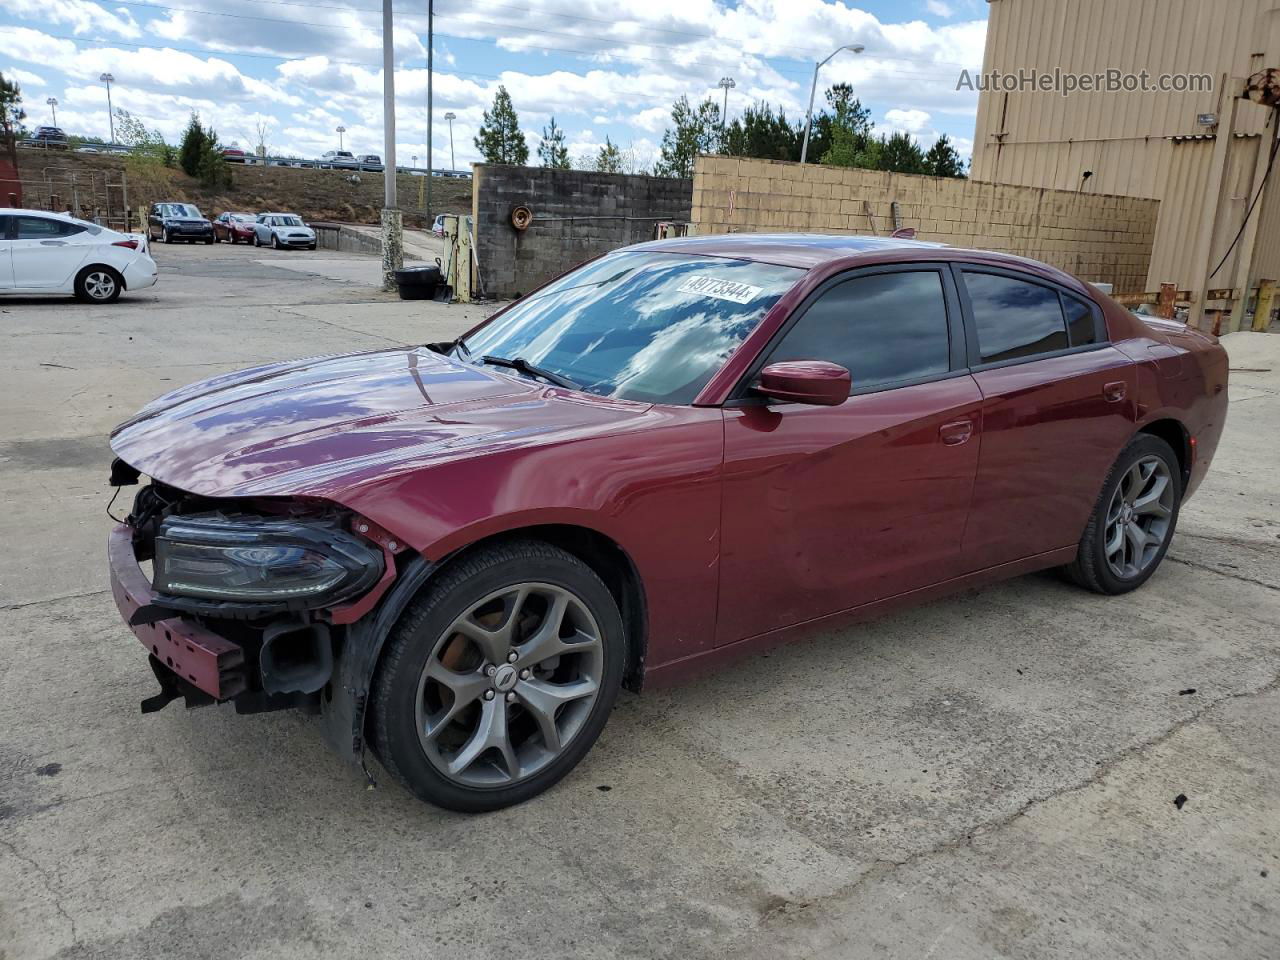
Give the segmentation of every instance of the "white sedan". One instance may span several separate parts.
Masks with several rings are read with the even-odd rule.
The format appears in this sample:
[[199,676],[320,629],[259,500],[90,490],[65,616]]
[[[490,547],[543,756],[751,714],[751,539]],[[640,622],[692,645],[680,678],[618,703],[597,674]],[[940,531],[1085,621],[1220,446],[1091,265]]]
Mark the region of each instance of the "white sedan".
[[0,209],[0,294],[71,294],[84,301],[95,303],[111,303],[124,291],[144,289],[157,283],[157,267],[147,251],[146,238],[140,235],[120,233],[64,214],[22,209]]

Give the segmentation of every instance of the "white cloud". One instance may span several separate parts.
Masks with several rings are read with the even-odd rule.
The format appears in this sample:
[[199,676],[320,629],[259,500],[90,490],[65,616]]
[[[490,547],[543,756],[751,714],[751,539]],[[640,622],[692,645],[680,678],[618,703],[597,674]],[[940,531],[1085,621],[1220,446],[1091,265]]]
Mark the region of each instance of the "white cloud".
[[943,18],[948,18],[954,15],[954,11],[950,5],[942,0],[925,0],[925,5],[927,10],[934,15]]
[[931,118],[930,114],[921,110],[912,110],[890,109],[884,115],[885,122],[889,129],[894,132],[900,131],[918,135],[925,129]]
[[6,78],[10,80],[15,81],[21,86],[30,87],[46,87],[46,82],[42,77],[36,74],[23,70],[14,68],[5,71]]
[[127,39],[139,37],[142,32],[131,14],[122,7],[113,12],[90,0],[5,0],[5,12],[24,19],[36,19],[52,25],[69,27],[76,36],[106,32]]

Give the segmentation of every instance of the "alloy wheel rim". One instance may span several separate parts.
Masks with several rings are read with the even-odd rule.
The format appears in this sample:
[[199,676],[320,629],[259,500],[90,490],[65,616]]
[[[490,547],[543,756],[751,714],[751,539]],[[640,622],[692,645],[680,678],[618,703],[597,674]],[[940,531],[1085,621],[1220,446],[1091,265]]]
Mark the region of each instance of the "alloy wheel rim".
[[86,277],[84,285],[86,291],[91,298],[101,300],[110,297],[115,288],[115,281],[107,274],[99,271],[91,273]]
[[1170,533],[1174,502],[1174,484],[1168,465],[1160,457],[1148,456],[1138,461],[1125,473],[1115,491],[1107,510],[1104,550],[1108,565],[1114,575],[1125,580],[1139,576],[1152,565]]
[[548,583],[524,582],[490,593],[454,621],[436,643],[419,678],[415,703],[415,726],[423,751],[433,766],[452,782],[475,788],[506,787],[532,777],[560,756],[582,730],[598,696],[605,661],[600,628],[583,601],[568,589]]

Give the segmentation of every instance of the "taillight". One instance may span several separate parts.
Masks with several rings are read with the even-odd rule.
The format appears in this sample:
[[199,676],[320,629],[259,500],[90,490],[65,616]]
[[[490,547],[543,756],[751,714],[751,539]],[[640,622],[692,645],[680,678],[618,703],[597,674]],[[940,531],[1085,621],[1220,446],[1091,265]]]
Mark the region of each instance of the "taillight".
[[136,239],[127,239],[119,241],[113,242],[113,246],[125,247],[134,250],[138,249],[139,241]]

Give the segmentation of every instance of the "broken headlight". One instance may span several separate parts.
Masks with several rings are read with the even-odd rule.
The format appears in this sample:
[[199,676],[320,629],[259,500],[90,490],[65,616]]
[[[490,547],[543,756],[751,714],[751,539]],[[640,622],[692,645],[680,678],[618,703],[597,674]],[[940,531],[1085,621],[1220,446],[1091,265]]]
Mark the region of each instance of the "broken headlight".
[[243,603],[272,603],[298,607],[326,606],[366,591],[384,572],[381,550],[344,529],[337,520],[325,519],[312,521],[278,518],[213,514],[170,516],[161,524],[155,543],[153,588],[161,595]]

